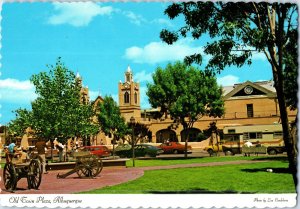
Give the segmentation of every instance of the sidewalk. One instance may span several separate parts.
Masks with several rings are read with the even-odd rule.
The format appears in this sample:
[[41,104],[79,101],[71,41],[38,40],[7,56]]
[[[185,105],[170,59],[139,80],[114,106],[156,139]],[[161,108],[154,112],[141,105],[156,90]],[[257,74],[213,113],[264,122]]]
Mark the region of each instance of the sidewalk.
[[[122,168],[118,167],[116,168],[104,167],[100,175],[95,178],[91,179],[82,179],[78,178],[76,173],[64,179],[57,179],[56,177],[59,172],[61,174],[69,170],[52,171],[42,176],[42,181],[39,190],[27,190],[27,179],[22,179],[18,182],[17,187],[15,194],[68,194],[102,188],[106,186],[111,186],[119,184],[136,179],[144,175],[144,171],[151,170],[171,169],[178,168],[204,167],[211,166],[230,165],[255,163],[262,162],[268,162],[266,161],[259,161],[239,160],[241,161],[221,162],[203,163],[187,164],[183,164],[163,166],[140,167],[132,168]],[[3,182],[1,182],[1,194],[12,194],[7,191],[6,192],[4,187]],[[3,169],[0,169],[1,174]]]

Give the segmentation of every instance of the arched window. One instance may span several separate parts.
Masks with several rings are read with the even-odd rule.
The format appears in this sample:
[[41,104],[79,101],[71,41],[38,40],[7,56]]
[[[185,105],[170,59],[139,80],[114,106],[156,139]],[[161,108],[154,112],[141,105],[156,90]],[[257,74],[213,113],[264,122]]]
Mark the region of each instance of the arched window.
[[124,103],[129,103],[130,99],[129,98],[129,93],[127,92],[125,92],[124,97]]
[[134,95],[135,103],[136,105],[137,103],[137,95],[136,91]]

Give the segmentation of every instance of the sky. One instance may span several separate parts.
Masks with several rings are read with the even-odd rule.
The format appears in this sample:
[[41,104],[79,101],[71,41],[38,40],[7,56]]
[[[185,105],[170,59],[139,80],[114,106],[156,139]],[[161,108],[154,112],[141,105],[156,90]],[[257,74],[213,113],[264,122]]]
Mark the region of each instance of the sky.
[[[16,117],[13,111],[19,108],[25,108],[30,109],[30,102],[37,97],[34,87],[29,80],[32,75],[44,71],[48,71],[47,65],[55,65],[57,58],[61,58],[67,68],[81,75],[84,85],[88,86],[91,99],[95,99],[99,95],[103,96],[110,95],[117,101],[118,89],[118,81],[124,82],[124,74],[128,66],[132,69],[135,81],[140,83],[141,97],[141,109],[150,108],[146,92],[146,84],[152,82],[152,73],[159,67],[164,67],[169,63],[183,60],[185,56],[201,52],[204,46],[209,40],[209,36],[204,36],[199,40],[194,40],[189,37],[180,40],[172,45],[167,45],[160,40],[159,35],[162,29],[176,30],[185,23],[181,17],[171,20],[163,12],[170,3],[160,2],[113,2],[97,3],[93,2],[65,3],[42,2],[26,3],[2,3],[1,37],[0,84],[0,124],[4,125]],[[251,81],[272,80],[271,68],[263,54],[256,53],[253,57],[251,66],[245,66],[241,68],[231,67],[227,68],[217,76],[218,83],[223,86],[227,86],[242,82]],[[204,56],[203,65],[198,68],[203,69],[209,57]]]

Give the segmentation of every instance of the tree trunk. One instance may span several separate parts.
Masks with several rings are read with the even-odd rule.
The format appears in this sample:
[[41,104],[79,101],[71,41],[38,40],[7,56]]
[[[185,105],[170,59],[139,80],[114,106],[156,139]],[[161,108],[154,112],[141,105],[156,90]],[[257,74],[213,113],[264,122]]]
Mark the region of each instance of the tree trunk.
[[189,128],[187,128],[186,131],[185,145],[184,156],[186,160],[187,158],[187,154],[188,140]]
[[134,133],[135,135],[134,131],[134,127],[132,130],[132,146],[131,144],[132,148],[132,155],[133,167],[135,167],[135,152],[134,148],[135,144],[135,138]]
[[132,145],[132,157],[133,163],[133,167],[135,167],[135,154],[134,145]]
[[[292,173],[293,178],[296,189],[297,187],[297,156],[294,149],[293,138],[290,131],[288,116],[287,112],[286,101],[284,93],[284,89],[283,66],[283,51],[284,21],[286,17],[286,9],[284,5],[282,5],[277,7],[278,17],[278,32],[276,37],[277,41],[276,43],[278,48],[278,64],[277,66],[273,63],[272,67],[275,86],[277,93],[278,102],[279,106],[283,132],[283,138],[285,145],[288,157],[289,163],[289,168]],[[275,54],[277,52],[274,50]]]
[[280,116],[282,125],[283,133],[283,138],[288,157],[289,163],[289,168],[292,173],[295,186],[297,187],[297,156],[294,148],[295,146],[293,142],[293,139],[290,130],[286,105],[285,100],[285,98],[283,90],[283,81],[280,75],[277,75],[277,83],[275,79],[275,87],[277,92],[278,104],[279,104]]
[[53,140],[50,140],[50,144],[51,154],[51,160],[53,163],[53,146],[54,148]]

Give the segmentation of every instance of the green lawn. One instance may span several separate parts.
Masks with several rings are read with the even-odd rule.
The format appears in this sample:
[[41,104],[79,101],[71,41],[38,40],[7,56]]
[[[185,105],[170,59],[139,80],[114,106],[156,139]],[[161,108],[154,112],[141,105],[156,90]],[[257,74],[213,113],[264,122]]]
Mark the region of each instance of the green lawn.
[[[249,157],[239,156],[224,156],[220,157],[210,157],[194,158],[182,159],[184,158],[172,159],[149,159],[145,160],[141,159],[135,160],[135,167],[157,166],[171,165],[182,164],[201,163],[216,162],[232,161],[243,160],[271,160],[282,161],[287,162],[287,157],[281,156],[253,156]],[[126,162],[126,166],[128,167],[132,167],[132,160],[130,160]]]
[[[122,194],[145,193],[155,194],[168,193],[295,193],[293,182],[292,175],[287,172],[288,162],[276,161],[248,164],[216,166],[212,167],[186,168],[163,170],[146,171],[143,177],[129,182],[118,185],[91,191],[84,193],[95,194]],[[265,172],[267,168],[272,168],[274,172]]]

